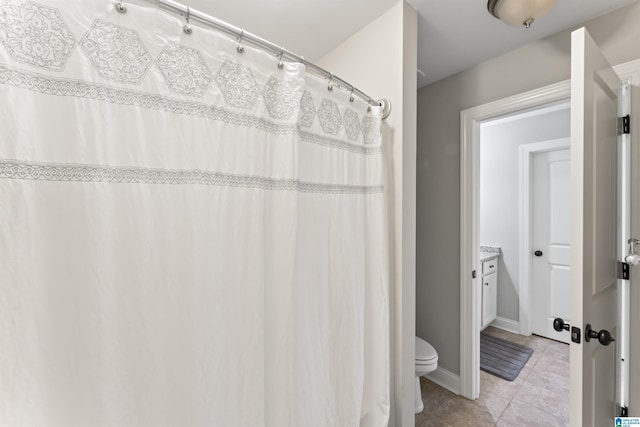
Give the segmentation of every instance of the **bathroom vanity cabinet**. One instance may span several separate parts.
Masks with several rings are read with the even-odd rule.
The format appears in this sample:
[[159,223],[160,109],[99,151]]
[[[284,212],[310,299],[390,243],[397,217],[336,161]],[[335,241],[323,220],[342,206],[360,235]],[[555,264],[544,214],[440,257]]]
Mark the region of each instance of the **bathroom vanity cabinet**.
[[490,323],[496,319],[497,313],[497,278],[498,260],[497,256],[495,256],[482,261],[482,274],[481,278],[482,288],[482,311],[481,328],[483,329],[487,327]]

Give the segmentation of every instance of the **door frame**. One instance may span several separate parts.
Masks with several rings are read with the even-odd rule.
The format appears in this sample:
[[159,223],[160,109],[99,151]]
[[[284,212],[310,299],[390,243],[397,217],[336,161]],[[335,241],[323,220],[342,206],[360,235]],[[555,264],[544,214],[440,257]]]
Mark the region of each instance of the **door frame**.
[[[459,394],[473,401],[479,397],[480,385],[480,371],[479,367],[480,351],[479,329],[480,323],[479,313],[481,300],[479,289],[470,273],[477,268],[478,258],[479,232],[477,219],[479,211],[478,199],[480,123],[486,120],[535,108],[570,98],[570,79],[557,83],[461,111],[460,124],[461,145],[460,222],[460,379]],[[621,64],[613,67],[621,79],[636,88],[640,85],[640,59]],[[630,404],[640,406],[640,380],[628,383]],[[631,213],[640,212],[640,192],[636,189],[631,194]],[[631,229],[632,235],[640,236],[640,215],[631,215],[632,220]],[[632,91],[632,111],[640,111],[640,97],[637,91]],[[630,353],[640,354],[640,340],[634,340],[629,343]],[[640,182],[640,167],[631,167],[632,182]],[[640,292],[631,293],[630,300],[632,306],[640,306]],[[640,125],[640,116],[634,113],[631,117],[631,129],[637,129]],[[640,150],[632,150],[632,165],[640,165]],[[630,366],[626,375],[640,375],[640,364]],[[632,130],[631,139],[633,145],[640,145],[640,133]],[[640,274],[632,274],[631,285],[640,288]],[[640,311],[632,311],[630,315],[632,325],[640,319]]]
[[[631,135],[626,143],[630,148],[630,159],[624,164],[630,169],[629,173],[631,177],[631,188],[626,189],[630,196],[630,214],[628,221],[631,236],[640,236],[640,210],[640,188],[633,184],[640,181],[640,131],[640,117],[637,113],[640,109],[640,58],[613,67],[623,82],[629,84],[631,92],[630,102],[631,111],[636,113],[631,114]],[[630,378],[640,378],[640,363],[634,363],[623,365],[624,372],[619,372],[621,379],[619,391],[622,403],[631,408],[640,408],[640,381],[630,381]],[[637,289],[627,294],[628,298],[628,306],[622,308],[629,325],[640,325],[640,312],[633,310],[628,311],[629,307],[640,307],[640,281],[640,267],[631,267],[631,279],[627,287],[627,291]],[[629,361],[629,354],[634,355],[640,354],[640,339],[634,339],[628,329],[620,332],[628,339],[628,344],[620,349],[620,355]]]
[[473,400],[479,398],[480,386],[480,313],[481,291],[471,273],[477,268],[479,255],[479,228],[478,224],[479,208],[479,169],[480,161],[479,150],[481,122],[495,118],[566,101],[570,96],[570,80],[561,82],[461,111],[461,184],[460,287],[460,395]]
[[531,166],[534,154],[556,151],[564,149],[570,149],[570,137],[563,138],[523,145],[519,148],[519,275],[519,284],[518,288],[519,300],[519,334],[528,336],[532,334],[531,317],[533,310],[533,289],[530,285],[532,280],[531,259],[532,220],[533,216],[532,195],[532,173]]

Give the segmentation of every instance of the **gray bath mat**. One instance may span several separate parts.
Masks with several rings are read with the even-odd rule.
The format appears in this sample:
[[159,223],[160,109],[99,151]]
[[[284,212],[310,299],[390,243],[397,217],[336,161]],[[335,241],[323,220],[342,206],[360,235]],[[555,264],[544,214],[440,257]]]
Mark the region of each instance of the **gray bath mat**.
[[481,370],[506,380],[513,381],[518,375],[533,353],[533,349],[525,346],[504,340],[482,332],[480,339],[480,366]]

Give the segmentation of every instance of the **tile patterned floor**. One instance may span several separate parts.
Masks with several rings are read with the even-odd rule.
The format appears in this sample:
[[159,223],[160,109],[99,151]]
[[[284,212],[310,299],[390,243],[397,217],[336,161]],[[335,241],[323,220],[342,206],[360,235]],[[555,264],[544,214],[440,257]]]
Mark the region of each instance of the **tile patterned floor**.
[[531,426],[552,427],[569,426],[569,345],[533,335],[528,337],[510,333],[490,326],[485,331],[497,337],[528,346],[535,351],[516,379],[512,383],[481,371],[481,390],[479,400],[473,401],[454,394],[424,378],[420,379],[425,410],[420,414],[416,414],[415,427],[478,426],[496,426],[500,427]]

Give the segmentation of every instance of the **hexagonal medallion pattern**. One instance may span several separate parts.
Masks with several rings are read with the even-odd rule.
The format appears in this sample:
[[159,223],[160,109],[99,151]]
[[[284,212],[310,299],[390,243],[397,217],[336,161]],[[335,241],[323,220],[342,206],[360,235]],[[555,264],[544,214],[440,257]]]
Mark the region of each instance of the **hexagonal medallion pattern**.
[[360,133],[360,126],[361,128],[360,119],[358,114],[351,110],[347,109],[344,115],[344,125],[347,137],[353,141],[357,141]]
[[364,139],[365,144],[372,144],[378,141],[381,135],[381,119],[374,117],[365,117],[362,122],[362,131]]
[[270,116],[277,119],[289,119],[299,105],[300,99],[299,92],[292,87],[274,77],[270,77],[262,92],[265,103]]
[[64,21],[58,9],[30,1],[9,0],[0,4],[0,40],[12,57],[18,61],[31,65],[55,71],[62,71],[76,44],[75,38]]
[[80,43],[82,47],[89,57],[92,63],[104,78],[125,83],[139,84],[143,79],[151,63],[152,59],[135,30],[96,20]]
[[220,69],[215,79],[216,84],[220,89],[227,104],[239,108],[250,108],[255,102],[260,92],[250,70],[244,66],[227,60]]
[[316,109],[310,92],[305,91],[300,101],[300,105],[299,124],[304,127],[312,127],[316,114]]
[[333,135],[337,134],[342,124],[342,120],[339,109],[336,103],[330,100],[324,99],[321,104],[318,110],[318,117],[322,128],[325,132]]
[[213,79],[212,73],[205,63],[200,51],[174,43],[168,43],[159,55],[156,61],[158,67],[162,73],[167,83],[172,90],[181,94],[186,95],[201,97],[210,85]]

